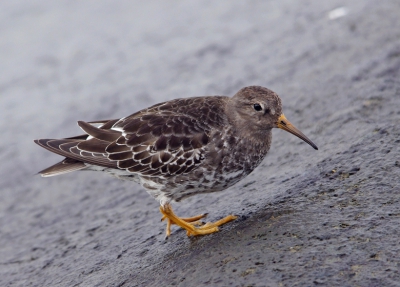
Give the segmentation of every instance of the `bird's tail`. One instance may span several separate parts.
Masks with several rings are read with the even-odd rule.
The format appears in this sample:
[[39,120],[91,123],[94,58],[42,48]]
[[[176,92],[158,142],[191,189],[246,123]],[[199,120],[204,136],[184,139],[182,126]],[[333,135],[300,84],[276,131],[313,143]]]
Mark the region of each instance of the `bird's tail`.
[[45,169],[37,173],[39,174],[43,177],[49,177],[67,173],[83,169],[87,167],[83,162],[74,159],[66,158],[60,162]]

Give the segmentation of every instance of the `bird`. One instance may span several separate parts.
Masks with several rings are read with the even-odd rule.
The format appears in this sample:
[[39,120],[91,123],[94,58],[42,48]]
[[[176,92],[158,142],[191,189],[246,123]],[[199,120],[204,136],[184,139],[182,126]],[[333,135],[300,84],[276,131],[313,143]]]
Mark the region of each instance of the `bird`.
[[280,97],[270,89],[259,86],[249,86],[241,89],[233,96],[211,96],[180,98],[156,104],[123,118],[88,122],[78,121],[78,126],[84,131],[83,135],[60,139],[39,139],[33,141],[38,145],[65,158],[60,162],[39,172],[44,178],[81,170],[87,170],[104,172],[120,179],[138,183],[160,203],[161,221],[166,220],[166,239],[171,235],[171,225],[175,224],[186,231],[187,236],[207,235],[217,232],[220,226],[238,218],[231,214],[215,222],[204,223],[202,219],[208,215],[206,213],[190,217],[180,217],[172,210],[172,202],[178,202],[193,195],[222,191],[237,183],[253,171],[263,160],[270,148],[273,128],[280,128],[296,136],[318,150],[317,146],[288,120],[283,113]]

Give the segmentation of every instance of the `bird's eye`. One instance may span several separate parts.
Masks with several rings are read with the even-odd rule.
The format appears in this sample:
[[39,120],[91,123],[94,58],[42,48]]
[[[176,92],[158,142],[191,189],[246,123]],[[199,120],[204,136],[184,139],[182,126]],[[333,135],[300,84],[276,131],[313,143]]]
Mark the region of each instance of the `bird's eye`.
[[253,105],[254,109],[257,111],[261,111],[262,109],[261,105],[257,103]]

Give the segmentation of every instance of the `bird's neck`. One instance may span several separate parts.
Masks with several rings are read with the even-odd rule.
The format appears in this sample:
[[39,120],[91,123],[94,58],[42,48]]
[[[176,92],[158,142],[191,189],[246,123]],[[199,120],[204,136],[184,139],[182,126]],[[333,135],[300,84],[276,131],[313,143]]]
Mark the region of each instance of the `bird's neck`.
[[243,139],[249,145],[263,153],[267,153],[271,145],[272,135],[272,133],[271,129],[265,130],[253,129],[250,127],[245,127],[243,128],[239,128],[237,131],[239,137]]

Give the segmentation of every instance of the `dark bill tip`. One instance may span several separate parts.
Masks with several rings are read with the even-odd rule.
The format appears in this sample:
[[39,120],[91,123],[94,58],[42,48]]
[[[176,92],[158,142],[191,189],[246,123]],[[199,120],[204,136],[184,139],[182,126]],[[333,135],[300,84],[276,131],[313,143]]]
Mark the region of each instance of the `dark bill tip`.
[[316,150],[318,150],[318,147],[307,137],[299,130],[292,124],[288,121],[284,115],[283,113],[279,118],[277,123],[277,127],[286,131],[298,137],[307,143],[311,146]]

